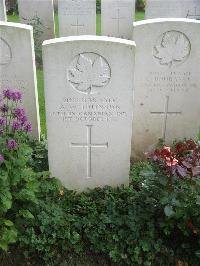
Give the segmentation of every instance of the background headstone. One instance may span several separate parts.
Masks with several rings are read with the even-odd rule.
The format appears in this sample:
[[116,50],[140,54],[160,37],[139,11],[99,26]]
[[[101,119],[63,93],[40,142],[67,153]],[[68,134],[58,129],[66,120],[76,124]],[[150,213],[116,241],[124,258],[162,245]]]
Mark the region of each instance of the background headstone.
[[96,0],[75,0],[77,1],[69,0],[58,0],[58,5],[59,27],[59,35],[62,36],[85,35],[96,35]]
[[131,39],[132,37],[133,30],[132,25],[134,19],[135,13],[135,0],[102,0],[101,3],[101,17],[102,15],[101,23],[102,27],[101,28],[101,34],[106,36],[110,36],[128,39]]
[[21,23],[28,24],[34,26],[35,35],[34,37],[38,38],[42,41],[54,38],[55,34],[54,23],[54,15],[53,0],[18,0],[18,7],[20,19]]
[[116,186],[122,184],[128,184],[131,145],[132,125],[133,93],[134,55],[135,44],[131,41],[105,37],[85,36],[83,37],[75,37],[61,38],[54,41],[46,41],[43,45],[44,73],[45,83],[45,97],[47,117],[48,144],[49,156],[50,170],[53,175],[60,178],[65,186],[70,189],[82,190],[88,188],[101,187],[107,185]]
[[159,139],[164,139],[167,145],[176,139],[189,138],[196,138],[200,125],[200,77],[199,73],[200,57],[200,38],[196,38],[200,35],[200,22],[195,20],[183,19],[154,19],[156,20],[145,21],[134,23],[134,30],[133,39],[136,41],[137,49],[135,64],[135,90],[134,117],[133,126],[132,153],[135,157],[143,155],[142,153],[153,148],[157,144]]
[[6,21],[7,20],[6,15],[6,11],[5,0],[0,0],[0,21]]
[[27,25],[23,25],[18,23],[12,23],[0,22],[0,89],[8,88],[16,88],[21,90],[23,94],[23,104],[26,109],[27,114],[29,119],[32,123],[33,129],[32,133],[35,138],[39,139],[40,131],[40,127],[39,112],[37,90],[36,73],[34,57],[33,40],[32,31],[32,27]]
[[146,5],[145,17],[146,19],[159,18],[184,18],[195,19],[200,20],[200,1],[198,0],[147,0]]

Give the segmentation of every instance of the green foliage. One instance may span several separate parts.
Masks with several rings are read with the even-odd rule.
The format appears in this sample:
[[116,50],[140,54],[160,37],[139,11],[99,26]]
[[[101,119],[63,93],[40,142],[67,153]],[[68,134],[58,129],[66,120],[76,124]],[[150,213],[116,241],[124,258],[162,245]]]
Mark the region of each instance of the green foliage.
[[88,253],[105,255],[112,262],[117,265],[174,265],[177,260],[186,261],[192,265],[198,265],[199,258],[200,230],[200,183],[197,179],[191,182],[178,179],[174,182],[174,193],[167,191],[167,178],[157,165],[144,162],[135,165],[131,170],[129,187],[120,187],[116,188],[106,187],[102,189],[99,188],[78,194],[67,190],[55,179],[49,179],[48,174],[41,177],[40,182],[39,200],[33,212],[34,220],[29,219],[20,234],[20,246],[28,260],[32,261],[36,258],[46,265],[59,265],[69,260],[69,256],[83,256]]
[[28,121],[24,109],[18,106],[22,99],[22,95],[20,91],[8,89],[5,89],[0,97],[0,237],[0,250],[7,250],[9,244],[17,242],[18,228],[17,222],[22,218],[27,219],[33,218],[30,209],[37,201],[35,192],[37,192],[38,186],[38,182],[32,169],[27,167],[27,162],[31,155],[32,151],[27,144],[28,133],[31,129],[31,125]]
[[136,10],[139,11],[144,11],[145,9],[146,0],[136,0]]
[[[33,218],[30,210],[36,202],[36,193],[38,188],[38,184],[36,176],[32,170],[26,166],[27,161],[31,154],[31,150],[27,144],[21,144],[16,151],[11,151],[6,148],[3,148],[4,156],[5,160],[0,166],[0,233],[1,237],[0,242],[0,249],[7,250],[10,243],[16,242],[17,238],[18,230],[18,226],[15,222],[20,222],[21,218],[28,219]],[[5,138],[1,139],[1,143],[6,140]]]
[[29,145],[32,149],[32,155],[28,163],[31,168],[36,172],[40,172],[47,171],[49,170],[48,159],[47,142],[43,135],[40,141],[36,140],[29,141]]
[[96,10],[97,14],[100,14],[101,12],[101,0],[96,0]]

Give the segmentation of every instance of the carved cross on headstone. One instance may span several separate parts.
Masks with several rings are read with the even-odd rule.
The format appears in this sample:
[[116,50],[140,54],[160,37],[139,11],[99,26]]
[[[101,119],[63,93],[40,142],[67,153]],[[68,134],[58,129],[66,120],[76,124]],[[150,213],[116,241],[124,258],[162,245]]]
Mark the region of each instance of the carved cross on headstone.
[[166,97],[164,108],[164,111],[158,112],[149,112],[153,115],[164,115],[163,125],[163,129],[162,138],[165,142],[166,137],[167,123],[169,114],[170,115],[179,115],[183,113],[179,111],[169,111],[169,102],[170,98],[171,97],[167,96]]
[[79,20],[77,16],[76,24],[71,24],[72,27],[76,27],[76,32],[78,36],[79,33],[79,28],[86,26],[83,24],[79,24]]
[[86,125],[87,131],[87,142],[85,143],[71,143],[72,147],[81,148],[86,148],[87,150],[87,179],[92,178],[92,149],[95,148],[108,148],[108,141],[107,143],[99,144],[92,143],[92,125]]
[[113,20],[117,20],[118,34],[120,33],[120,20],[126,19],[126,17],[120,17],[120,9],[117,9],[117,16],[112,18]]
[[189,9],[186,17],[187,18],[194,18],[198,20],[200,20],[200,8],[197,13],[197,9],[198,9],[195,5],[194,12],[195,13],[190,13],[190,11]]

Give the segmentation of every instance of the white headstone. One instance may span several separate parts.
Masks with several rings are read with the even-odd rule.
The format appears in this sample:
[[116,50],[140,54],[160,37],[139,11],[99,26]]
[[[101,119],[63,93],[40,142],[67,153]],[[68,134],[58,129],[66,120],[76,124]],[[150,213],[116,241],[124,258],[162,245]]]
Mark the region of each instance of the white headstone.
[[58,5],[59,27],[59,32],[60,36],[64,36],[85,35],[96,35],[96,0],[58,0]]
[[200,77],[199,73],[200,57],[200,38],[196,38],[200,35],[200,22],[195,20],[183,19],[156,19],[134,23],[134,30],[133,39],[138,43],[135,64],[135,94],[134,112],[132,150],[132,154],[140,157],[142,153],[155,147],[159,139],[164,139],[167,145],[176,139],[197,137],[196,136],[200,127]]
[[101,34],[107,36],[118,37],[120,38],[131,39],[132,37],[133,30],[132,25],[134,19],[135,11],[135,0],[102,0],[101,3],[101,17],[102,15],[101,23],[102,27],[101,28]]
[[6,21],[7,20],[6,15],[6,11],[5,0],[0,0],[0,21]]
[[159,18],[184,18],[195,19],[200,20],[200,1],[198,0],[147,0],[146,5],[145,17],[146,19]]
[[37,31],[38,38],[42,41],[54,38],[55,34],[54,23],[54,13],[53,0],[18,0],[18,7],[20,19],[21,23],[32,25],[35,29],[35,33]]
[[18,23],[12,23],[0,22],[0,88],[1,90],[8,87],[11,88],[16,88],[21,90],[23,94],[23,104],[26,110],[28,117],[31,122],[33,127],[33,131],[32,133],[35,138],[39,139],[40,131],[39,109],[38,104],[36,73],[34,57],[33,40],[33,36],[32,27],[27,25],[23,25]]
[[59,177],[68,189],[82,190],[88,188],[101,187],[107,185],[116,186],[122,184],[128,184],[131,145],[132,125],[134,57],[135,43],[131,41],[106,37],[85,36],[81,37],[74,37],[62,38],[44,42],[43,50],[47,121],[49,158],[50,170],[54,176]]

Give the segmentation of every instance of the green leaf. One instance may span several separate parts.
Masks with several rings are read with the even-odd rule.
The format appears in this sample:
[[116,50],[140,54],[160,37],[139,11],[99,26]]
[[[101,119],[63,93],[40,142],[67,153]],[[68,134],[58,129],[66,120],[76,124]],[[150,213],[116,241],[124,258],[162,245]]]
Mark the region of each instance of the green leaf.
[[14,225],[12,221],[8,220],[3,220],[3,222],[6,226],[10,227]]
[[8,243],[4,241],[0,241],[0,247],[3,251],[7,251],[8,249]]
[[173,210],[172,206],[168,205],[166,205],[164,209],[165,215],[168,217],[170,217],[174,215],[175,213]]
[[19,215],[25,218],[32,219],[34,219],[34,217],[32,213],[28,210],[19,210]]
[[196,204],[199,205],[200,205],[200,196],[197,196]]

